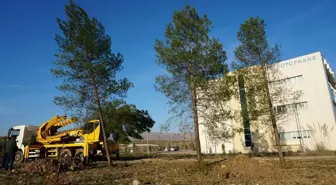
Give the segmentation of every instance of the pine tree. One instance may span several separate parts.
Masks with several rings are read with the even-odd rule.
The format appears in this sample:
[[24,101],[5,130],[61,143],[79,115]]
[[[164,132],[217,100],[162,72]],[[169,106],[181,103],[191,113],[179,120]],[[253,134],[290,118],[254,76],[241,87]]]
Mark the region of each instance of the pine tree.
[[[285,165],[277,123],[280,119],[290,115],[286,113],[278,113],[274,111],[273,103],[291,103],[296,101],[301,95],[303,91],[293,90],[284,86],[278,86],[270,89],[271,82],[282,78],[281,72],[272,66],[275,63],[279,62],[280,54],[280,47],[276,44],[272,47],[268,42],[265,29],[266,25],[262,19],[258,17],[251,17],[241,25],[237,37],[241,44],[234,51],[236,61],[233,62],[233,68],[237,70],[239,84],[243,84],[248,89],[244,92],[247,102],[241,107],[246,110],[243,112],[244,128],[247,122],[254,120],[263,124],[267,124],[271,123],[281,166]],[[265,123],[261,122],[265,119]]]
[[157,77],[156,82],[156,88],[170,99],[171,111],[173,114],[185,116],[193,120],[194,128],[196,150],[198,163],[202,163],[199,136],[198,103],[197,89],[201,89],[206,87],[209,80],[221,77],[227,70],[227,65],[224,63],[226,59],[226,53],[217,39],[211,38],[209,36],[211,26],[211,22],[206,15],[201,18],[193,7],[187,5],[180,11],[174,11],[173,20],[168,25],[165,32],[165,41],[157,40],[155,46],[158,64],[164,66],[169,75],[162,75]]
[[102,131],[104,138],[104,146],[109,166],[110,164],[110,154],[107,145],[107,140],[102,110],[102,104],[115,96],[124,97],[127,91],[132,85],[127,79],[116,80],[116,73],[122,69],[123,58],[121,54],[113,54],[111,50],[111,40],[110,36],[106,34],[104,26],[95,18],[90,18],[86,12],[79,6],[71,0],[69,5],[65,5],[65,12],[67,16],[67,20],[62,20],[57,17],[57,22],[63,34],[64,35],[56,35],[55,39],[59,47],[59,51],[56,55],[57,59],[55,62],[56,68],[50,71],[58,78],[64,78],[64,83],[57,88],[66,94],[62,96],[55,97],[54,103],[74,112],[80,113],[88,109],[94,108],[98,113]]

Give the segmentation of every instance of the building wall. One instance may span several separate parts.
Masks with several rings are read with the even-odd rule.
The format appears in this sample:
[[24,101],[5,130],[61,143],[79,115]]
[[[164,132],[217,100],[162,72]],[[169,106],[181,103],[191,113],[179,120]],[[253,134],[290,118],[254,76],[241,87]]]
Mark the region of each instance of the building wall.
[[[296,151],[302,148],[313,150],[317,142],[323,142],[328,149],[336,150],[336,128],[332,130],[332,128],[335,124],[335,106],[333,102],[333,97],[336,93],[328,82],[328,74],[332,76],[333,72],[329,68],[319,51],[314,53],[283,61],[273,65],[281,73],[278,81],[270,84],[270,88],[276,88],[276,85],[284,85],[295,92],[300,90],[304,93],[294,102],[273,102],[276,111],[282,111],[284,107],[292,109],[278,119],[277,122],[282,144],[284,150]],[[223,144],[233,152],[237,153],[239,152],[246,153],[251,151],[251,146],[245,142],[244,132],[238,133],[230,140],[225,141],[221,140],[213,141],[207,135],[206,126],[200,126],[200,136],[202,153],[209,153],[211,147],[211,152],[222,153],[221,146]],[[250,122],[250,126],[252,141],[252,148],[258,151],[271,152],[275,152],[276,150],[271,124],[259,124],[258,121]],[[230,105],[233,109],[242,110],[240,100],[230,100]],[[243,127],[243,122],[241,118],[240,120],[229,120],[228,124],[237,127]],[[327,125],[329,133],[329,137],[323,137],[323,132],[320,128],[323,124]],[[311,131],[312,127],[316,131]],[[297,106],[293,106],[295,102]],[[302,139],[298,138],[300,135]]]
[[[233,153],[235,144],[233,139],[226,139],[220,138],[212,139],[209,133],[208,132],[207,126],[203,124],[205,121],[202,116],[200,117],[199,118],[199,123],[201,123],[199,126],[199,133],[201,148],[201,153],[208,154],[214,153],[221,154],[225,152],[226,153]],[[221,126],[226,125],[236,125],[233,120],[229,119],[231,120],[226,120],[222,122],[221,121]],[[233,99],[226,103],[228,103],[230,107],[239,106],[239,104],[235,102],[237,100]],[[202,110],[206,112],[211,111],[210,109],[209,109],[207,110]],[[201,115],[200,112],[199,115]]]
[[[303,130],[310,130],[310,126],[317,128],[315,136],[320,136],[322,131],[318,128],[318,124],[326,124],[330,128],[335,125],[334,106],[331,100],[331,98],[327,80],[327,72],[320,52],[316,52],[305,56],[295,58],[281,62],[277,66],[281,71],[284,77],[292,77],[297,76],[297,80],[293,80],[292,87],[303,91],[303,94],[300,98],[299,102],[305,102],[306,104],[304,108],[286,120],[280,120],[279,127],[280,132],[285,132],[286,136],[288,140],[282,143],[288,145],[296,145],[300,144],[300,139],[293,139],[293,138],[298,130],[302,131],[303,136],[307,136],[307,138],[303,138],[301,141],[304,146],[312,150],[315,142],[321,138],[314,137],[314,133],[308,133]],[[336,145],[330,145],[330,149],[336,149]],[[330,133],[331,137],[334,134]]]

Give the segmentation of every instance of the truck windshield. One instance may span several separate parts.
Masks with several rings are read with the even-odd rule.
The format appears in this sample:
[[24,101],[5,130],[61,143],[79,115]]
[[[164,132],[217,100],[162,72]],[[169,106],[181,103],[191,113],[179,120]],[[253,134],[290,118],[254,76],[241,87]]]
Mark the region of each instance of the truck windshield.
[[20,130],[18,129],[10,129],[8,133],[8,137],[14,136],[18,136],[20,132]]
[[99,122],[95,122],[93,123],[87,122],[89,123],[85,123],[85,125],[83,127],[84,134],[93,132],[99,124]]

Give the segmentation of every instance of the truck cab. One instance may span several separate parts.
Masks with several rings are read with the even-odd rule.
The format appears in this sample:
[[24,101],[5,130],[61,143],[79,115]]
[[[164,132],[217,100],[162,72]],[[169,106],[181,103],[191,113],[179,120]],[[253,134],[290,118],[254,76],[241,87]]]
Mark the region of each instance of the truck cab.
[[24,154],[25,150],[24,151],[24,146],[31,143],[35,141],[36,136],[36,132],[39,127],[38,126],[28,125],[18,125],[20,126],[15,126],[9,129],[8,132],[8,138],[14,136],[17,144],[18,150],[16,153],[14,160],[15,163],[19,163],[23,162],[24,158]]

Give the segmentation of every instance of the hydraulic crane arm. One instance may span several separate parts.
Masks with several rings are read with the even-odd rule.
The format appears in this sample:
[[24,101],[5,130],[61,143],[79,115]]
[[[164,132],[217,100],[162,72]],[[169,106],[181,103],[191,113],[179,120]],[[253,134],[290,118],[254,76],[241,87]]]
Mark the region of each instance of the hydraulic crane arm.
[[[68,136],[69,134],[69,132],[65,131],[58,133],[57,132],[58,129],[65,126],[77,121],[77,118],[73,118],[67,119],[67,116],[60,116],[56,115],[56,116],[52,118],[48,121],[43,123],[39,128],[37,131],[36,140],[41,143],[44,144],[48,144],[56,142],[62,141],[62,138]],[[76,130],[80,135],[82,130],[80,128],[79,130]],[[74,133],[74,130],[71,130],[71,133]]]

